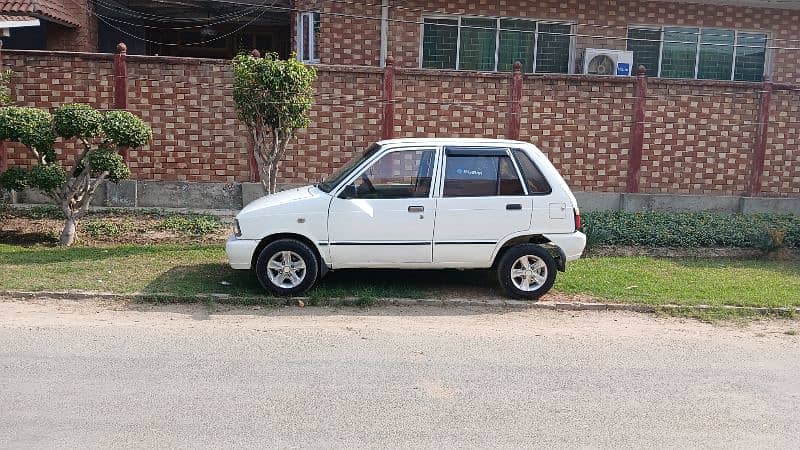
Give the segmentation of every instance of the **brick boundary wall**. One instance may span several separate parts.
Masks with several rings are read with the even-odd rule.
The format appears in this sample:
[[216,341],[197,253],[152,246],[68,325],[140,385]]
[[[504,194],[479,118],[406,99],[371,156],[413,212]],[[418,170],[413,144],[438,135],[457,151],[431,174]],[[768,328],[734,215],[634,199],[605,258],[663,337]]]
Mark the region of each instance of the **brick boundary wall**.
[[[299,133],[281,167],[280,183],[293,184],[317,181],[388,132],[395,137],[439,137],[452,136],[500,138],[508,136],[511,121],[518,120],[519,138],[540,145],[576,191],[629,192],[632,157],[641,154],[637,179],[639,192],[784,197],[800,197],[800,160],[798,120],[800,108],[800,86],[769,84],[775,92],[765,106],[766,83],[745,83],[602,77],[576,75],[520,76],[521,87],[512,90],[514,74],[436,71],[409,68],[319,65],[311,126]],[[126,56],[128,109],[144,118],[154,129],[153,143],[128,155],[134,178],[148,181],[251,182],[247,132],[237,119],[231,95],[232,77],[227,61],[186,58]],[[18,104],[51,109],[65,102],[85,102],[103,110],[114,108],[114,55],[41,51],[3,51],[3,66],[14,70],[13,92]],[[394,70],[392,130],[383,127],[388,95],[384,88],[384,70]],[[8,165],[25,165],[29,159],[18,145],[8,145]],[[759,157],[764,165],[754,190],[752,172]],[[635,105],[642,106],[644,121],[634,121]],[[637,95],[637,85],[645,81],[645,95]],[[72,147],[59,144],[60,151],[75,152]]]

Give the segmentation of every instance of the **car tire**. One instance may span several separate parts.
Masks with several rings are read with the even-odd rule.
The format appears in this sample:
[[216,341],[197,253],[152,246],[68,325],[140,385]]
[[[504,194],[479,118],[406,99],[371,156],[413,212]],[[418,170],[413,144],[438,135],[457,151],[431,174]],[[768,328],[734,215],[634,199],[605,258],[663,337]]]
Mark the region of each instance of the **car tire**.
[[497,275],[501,288],[512,297],[527,300],[534,300],[539,298],[550,290],[554,284],[557,270],[557,265],[554,259],[547,250],[537,244],[521,244],[510,248],[502,256],[497,267]]
[[319,269],[318,259],[314,251],[306,244],[300,241],[292,239],[281,239],[269,244],[262,249],[258,257],[255,267],[256,275],[263,288],[272,293],[281,296],[292,296],[302,294],[311,288],[317,280]]

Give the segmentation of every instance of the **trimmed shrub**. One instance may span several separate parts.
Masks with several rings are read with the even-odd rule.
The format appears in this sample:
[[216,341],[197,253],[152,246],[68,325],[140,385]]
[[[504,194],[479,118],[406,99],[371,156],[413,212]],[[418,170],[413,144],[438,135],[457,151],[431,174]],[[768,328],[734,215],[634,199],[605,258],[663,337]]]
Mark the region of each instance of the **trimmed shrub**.
[[619,245],[665,247],[732,247],[770,249],[786,246],[800,249],[800,216],[789,214],[772,214],[732,215],[715,213],[630,212],[609,211],[582,214],[583,224],[582,230],[587,234],[588,245]]

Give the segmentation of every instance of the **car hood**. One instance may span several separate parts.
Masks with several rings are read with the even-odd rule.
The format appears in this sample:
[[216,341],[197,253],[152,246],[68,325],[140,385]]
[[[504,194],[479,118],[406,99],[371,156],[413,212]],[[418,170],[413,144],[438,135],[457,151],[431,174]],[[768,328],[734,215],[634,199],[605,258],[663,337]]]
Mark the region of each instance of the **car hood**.
[[297,188],[279,192],[273,194],[264,196],[250,203],[242,209],[239,215],[247,215],[257,211],[261,211],[265,209],[278,207],[284,205],[290,204],[319,197],[323,192],[313,186],[305,186]]

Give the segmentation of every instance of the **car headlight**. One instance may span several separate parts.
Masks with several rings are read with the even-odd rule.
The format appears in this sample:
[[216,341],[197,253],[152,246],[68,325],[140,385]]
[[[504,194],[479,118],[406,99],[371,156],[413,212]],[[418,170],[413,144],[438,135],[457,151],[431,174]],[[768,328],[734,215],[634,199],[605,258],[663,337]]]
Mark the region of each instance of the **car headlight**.
[[234,234],[236,237],[240,237],[242,235],[240,225],[238,219],[234,219],[233,226],[233,230]]

